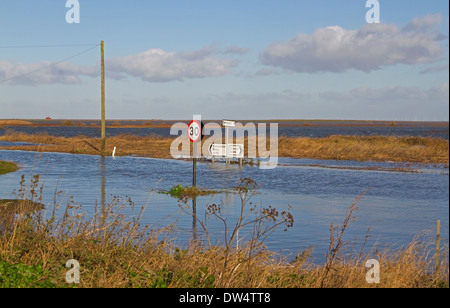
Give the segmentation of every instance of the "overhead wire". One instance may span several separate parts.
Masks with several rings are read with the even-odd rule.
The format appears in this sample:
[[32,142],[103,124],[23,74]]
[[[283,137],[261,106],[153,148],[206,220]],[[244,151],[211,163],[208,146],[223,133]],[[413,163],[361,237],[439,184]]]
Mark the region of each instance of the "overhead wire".
[[[0,83],[4,83],[11,80],[26,76],[46,69],[50,67],[55,66],[59,64],[79,56],[92,50],[100,46],[99,44],[95,44],[96,45],[95,46],[64,59],[56,62],[54,62],[46,66],[40,68],[36,70],[32,71],[9,78],[2,80],[0,80]],[[57,47],[80,46],[82,45],[46,45],[45,47]],[[43,45],[41,46],[31,46],[34,47],[43,47],[45,46]],[[95,45],[93,44],[88,44],[91,46]],[[23,48],[21,47],[16,47],[19,48]],[[1,45],[0,48],[2,48]],[[11,48],[13,48],[12,45]],[[22,47],[25,48],[25,46]]]
[[100,44],[58,44],[56,45],[20,45],[4,46],[0,46],[1,49],[6,49],[25,48],[43,48],[62,47],[71,47],[90,46],[96,46]]

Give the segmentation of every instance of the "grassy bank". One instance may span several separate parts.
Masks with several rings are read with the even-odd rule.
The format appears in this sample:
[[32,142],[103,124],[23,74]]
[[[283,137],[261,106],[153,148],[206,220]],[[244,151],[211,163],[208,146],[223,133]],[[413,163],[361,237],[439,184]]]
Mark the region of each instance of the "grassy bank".
[[[0,147],[0,149],[6,149],[45,152],[57,152],[77,154],[87,154],[96,155],[100,154],[101,144],[100,138],[93,138],[85,136],[79,136],[70,138],[53,136],[46,134],[30,134],[7,132],[4,136],[0,136],[0,141],[21,142],[33,143],[33,145],[6,147]],[[117,149],[116,155],[121,156],[134,155],[158,158],[171,158],[170,153],[170,146],[173,140],[172,138],[165,138],[157,136],[143,137],[139,137],[131,135],[121,135],[107,138],[105,153],[110,156],[115,146]]]
[[[117,198],[103,208],[98,208],[92,218],[87,218],[81,206],[71,203],[67,205],[56,204],[45,211],[19,210],[30,204],[31,200],[37,199],[38,184],[35,177],[30,186],[37,189],[22,194],[20,201],[15,203],[15,213],[27,213],[5,223],[0,234],[0,287],[57,287],[156,288],[214,288],[218,287],[235,288],[357,288],[374,287],[397,288],[431,288],[448,287],[448,247],[441,247],[441,260],[438,271],[434,270],[434,245],[416,239],[406,246],[397,250],[372,250],[368,253],[352,252],[350,243],[343,240],[343,235],[354,220],[358,199],[350,206],[342,223],[330,225],[330,241],[325,264],[317,266],[310,261],[310,251],[306,250],[289,259],[278,256],[264,248],[265,237],[290,227],[295,219],[286,212],[280,212],[272,208],[260,208],[249,201],[256,188],[255,182],[244,178],[235,190],[241,198],[241,218],[235,226],[227,225],[227,219],[222,215],[220,204],[207,205],[205,213],[194,217],[208,240],[209,231],[203,217],[215,217],[223,222],[226,233],[223,244],[213,245],[207,240],[191,243],[183,247],[175,246],[171,240],[171,227],[153,229],[149,226],[143,227],[140,219],[145,208],[141,208],[141,215],[128,219],[122,212],[130,201]],[[80,284],[70,285],[66,282],[66,261],[76,259],[80,265]],[[368,259],[377,259],[380,264],[380,284],[368,284],[366,280],[367,269],[365,265]],[[237,243],[236,231],[247,224],[255,227],[248,240]],[[188,214],[193,213],[186,198],[180,197],[180,210]],[[29,186],[22,180],[21,188]]]
[[448,164],[449,160],[449,141],[441,139],[426,137],[395,137],[373,136],[332,136],[323,138],[297,138],[281,137],[279,140],[279,152],[281,157],[300,157],[324,159],[368,161],[388,161],[401,162],[424,163],[437,163]]
[[[290,137],[280,136],[278,144],[278,151],[279,157],[285,157],[319,159],[340,160],[375,161],[386,161],[408,163],[430,163],[449,164],[449,141],[435,138],[415,137],[354,136],[333,136],[322,138]],[[38,151],[47,152],[60,152],[80,154],[92,154],[96,155],[100,153],[100,139],[81,136],[70,138],[52,136],[45,134],[32,135],[12,132],[7,132],[4,136],[0,136],[0,141],[17,141],[33,143],[37,145],[6,147],[2,149]],[[155,136],[141,137],[130,135],[120,135],[107,138],[105,154],[110,156],[116,146],[116,156],[134,155],[158,158],[171,158],[170,147],[174,138]],[[247,155],[248,151],[248,142],[247,137],[244,142]],[[267,144],[267,149],[271,148]]]
[[0,175],[5,174],[16,171],[20,168],[17,165],[17,164],[10,162],[0,161]]

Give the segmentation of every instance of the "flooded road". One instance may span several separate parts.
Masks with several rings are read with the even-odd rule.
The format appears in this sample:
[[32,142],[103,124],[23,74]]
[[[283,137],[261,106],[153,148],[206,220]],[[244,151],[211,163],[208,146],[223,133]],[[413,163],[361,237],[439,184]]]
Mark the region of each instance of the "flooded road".
[[[207,204],[218,203],[223,206],[223,215],[229,218],[230,223],[239,216],[240,198],[233,190],[240,178],[251,178],[259,184],[260,188],[251,201],[266,207],[270,205],[281,211],[289,209],[295,220],[294,226],[285,233],[281,227],[266,242],[269,249],[287,255],[293,255],[312,246],[314,262],[322,263],[329,243],[329,230],[331,222],[339,224],[344,220],[346,211],[356,197],[365,193],[358,205],[359,209],[355,214],[357,219],[346,232],[346,239],[352,241],[356,238],[354,250],[358,252],[370,227],[370,233],[366,246],[369,250],[376,242],[383,246],[407,244],[415,235],[424,234],[433,239],[437,219],[441,220],[441,238],[448,243],[449,219],[449,179],[448,170],[434,166],[426,166],[416,172],[395,172],[392,164],[348,161],[326,161],[280,158],[278,167],[269,171],[245,165],[240,169],[236,164],[227,169],[223,163],[202,162],[197,164],[197,186],[220,191],[212,196],[204,196],[197,199],[197,212],[202,218]],[[22,173],[29,179],[35,174],[39,174],[43,186],[43,203],[50,207],[55,203],[65,204],[70,197],[85,210],[93,210],[96,204],[110,203],[113,197],[130,198],[136,206],[125,210],[132,217],[141,206],[147,206],[142,223],[161,228],[174,222],[175,228],[173,235],[176,241],[183,246],[189,239],[202,237],[203,232],[190,216],[181,213],[177,199],[161,193],[178,184],[192,186],[192,162],[181,160],[169,160],[133,157],[105,157],[59,153],[42,153],[0,150],[0,160],[14,161],[21,166],[21,170],[0,177],[0,197],[11,198],[11,194],[20,188],[19,184]],[[211,232],[218,241],[222,238],[223,225],[212,218],[208,223]],[[58,200],[54,200],[56,190],[61,191]]]

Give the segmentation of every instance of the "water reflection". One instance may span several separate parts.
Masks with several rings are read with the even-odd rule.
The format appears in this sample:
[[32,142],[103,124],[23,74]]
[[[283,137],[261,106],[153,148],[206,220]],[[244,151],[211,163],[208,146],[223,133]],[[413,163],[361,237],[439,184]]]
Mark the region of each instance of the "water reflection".
[[100,161],[99,159],[100,165],[100,172],[101,184],[100,186],[101,188],[100,192],[101,196],[101,210],[102,216],[103,218],[106,214],[106,180],[107,176],[106,171],[106,157],[104,156],[100,156]]
[[193,198],[192,199],[192,213],[193,211],[192,220],[192,238],[194,242],[197,242],[199,238],[198,236],[197,227],[197,210],[196,197],[195,197]]

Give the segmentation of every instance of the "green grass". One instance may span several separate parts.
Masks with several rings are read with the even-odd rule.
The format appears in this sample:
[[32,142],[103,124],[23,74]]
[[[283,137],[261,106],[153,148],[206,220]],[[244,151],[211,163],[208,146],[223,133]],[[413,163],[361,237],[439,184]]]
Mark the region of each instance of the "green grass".
[[194,187],[184,187],[180,184],[174,186],[168,191],[162,191],[159,193],[163,194],[167,194],[175,198],[181,199],[182,197],[186,197],[193,198],[198,196],[202,196],[206,195],[220,193],[217,191]]
[[0,161],[0,175],[5,174],[16,171],[20,168],[17,165],[17,164],[10,162]]
[[[43,267],[40,265],[34,265],[34,266],[22,264],[11,264],[5,261],[0,260],[0,288],[55,288],[56,286],[49,278],[43,279],[44,273]],[[63,284],[62,287],[66,287]]]

